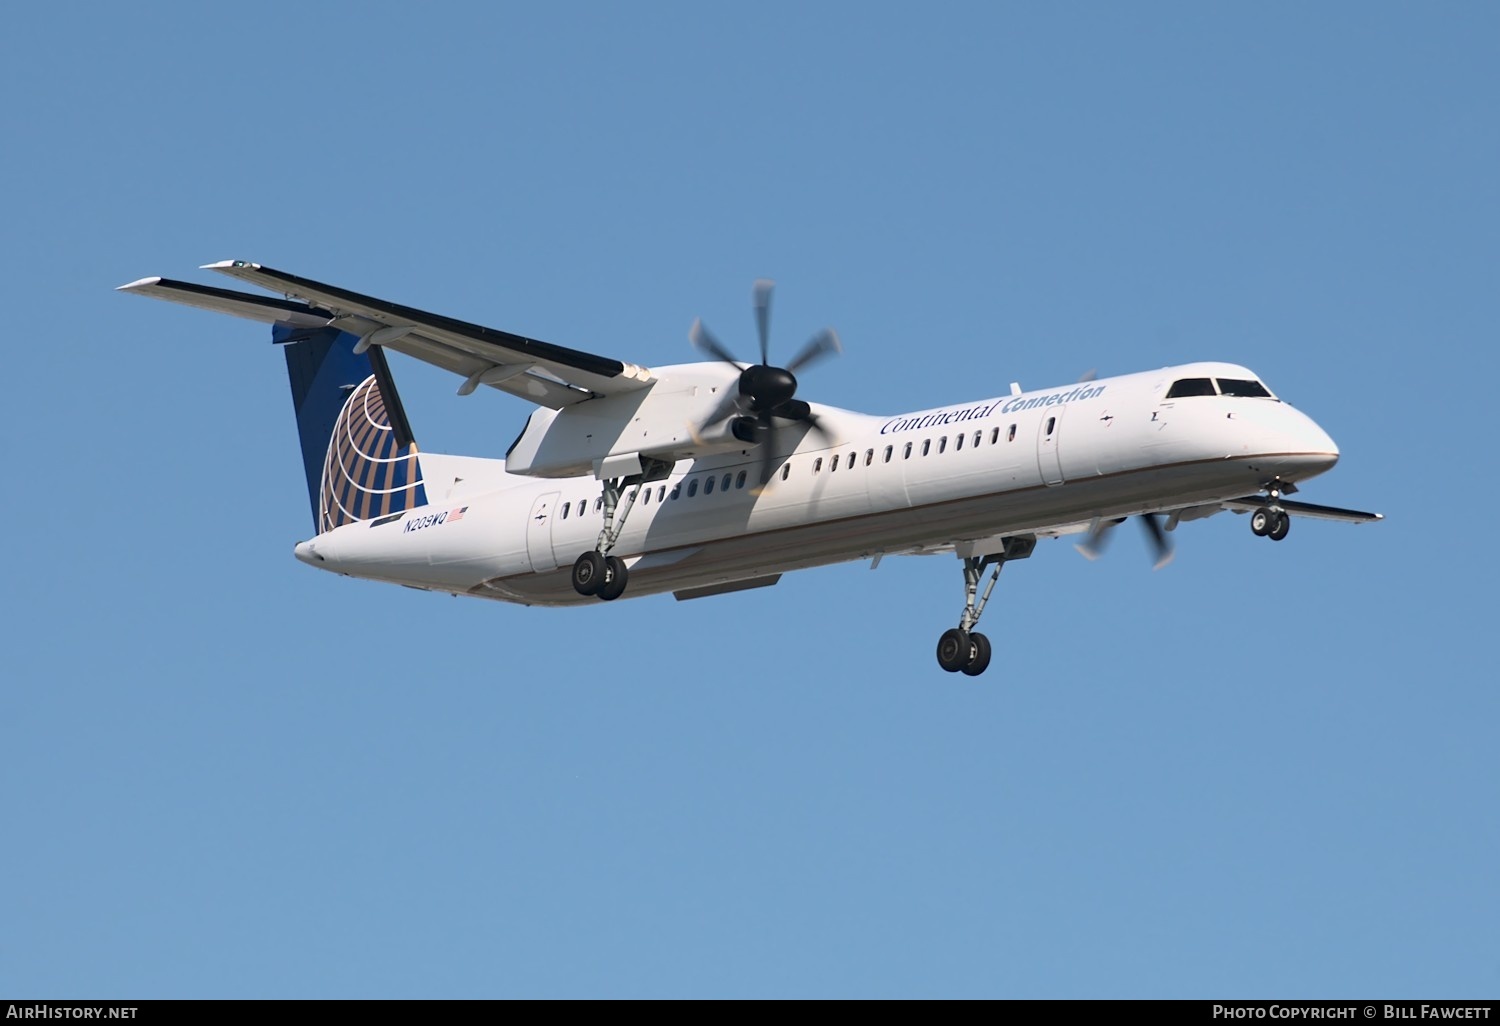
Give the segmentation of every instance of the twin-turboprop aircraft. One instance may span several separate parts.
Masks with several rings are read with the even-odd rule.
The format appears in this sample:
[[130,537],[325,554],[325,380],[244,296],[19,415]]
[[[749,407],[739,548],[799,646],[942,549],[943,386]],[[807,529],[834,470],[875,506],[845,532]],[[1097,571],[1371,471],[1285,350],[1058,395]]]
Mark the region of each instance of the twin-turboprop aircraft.
[[[774,585],[787,570],[890,555],[950,552],[961,562],[964,597],[957,624],[941,635],[936,658],[944,670],[978,676],[989,664],[992,646],[977,626],[1004,564],[1030,556],[1039,538],[1077,534],[1084,554],[1097,555],[1113,525],[1138,516],[1162,566],[1172,555],[1165,531],[1224,510],[1247,514],[1255,535],[1285,539],[1293,516],[1365,523],[1380,515],[1288,500],[1298,484],[1335,466],[1340,452],[1313,420],[1279,399],[1250,370],[1230,364],[1197,363],[1030,392],[1013,383],[1007,395],[896,416],[869,416],[798,399],[796,373],[841,348],[833,330],[821,331],[783,368],[769,363],[770,282],[757,282],[753,294],[761,362],[740,362],[699,322],[690,331],[694,344],[716,360],[651,369],[417,310],[246,262],[225,261],[208,268],[282,296],[277,298],[152,277],[120,289],[268,323],[287,360],[316,534],[295,547],[296,558],[321,569],[434,591],[542,605],[568,605],[669,592],[690,599]],[[387,350],[425,361],[458,375],[460,397],[486,385],[537,405],[503,460],[419,452],[390,375]]]

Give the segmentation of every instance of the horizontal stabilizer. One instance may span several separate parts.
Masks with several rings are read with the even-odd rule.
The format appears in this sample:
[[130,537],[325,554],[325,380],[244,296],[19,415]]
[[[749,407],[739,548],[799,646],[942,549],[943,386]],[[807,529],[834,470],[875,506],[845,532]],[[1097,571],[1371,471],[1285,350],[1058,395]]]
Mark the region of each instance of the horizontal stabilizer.
[[[1277,504],[1287,512],[1295,516],[1351,523],[1375,522],[1384,519],[1381,514],[1324,506],[1284,499]],[[1223,501],[1221,507],[1240,513],[1249,513],[1268,505],[1270,500],[1263,496],[1252,496],[1243,498]]]
[[271,324],[283,324],[305,328],[325,326],[335,316],[331,311],[307,304],[157,277],[147,277],[118,287],[116,291],[123,291]]

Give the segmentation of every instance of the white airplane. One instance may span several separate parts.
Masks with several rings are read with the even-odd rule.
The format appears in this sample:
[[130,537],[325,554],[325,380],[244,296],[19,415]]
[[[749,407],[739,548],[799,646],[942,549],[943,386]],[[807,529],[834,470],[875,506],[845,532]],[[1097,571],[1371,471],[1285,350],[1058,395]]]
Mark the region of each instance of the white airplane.
[[[771,282],[757,281],[753,293],[761,362],[740,362],[698,322],[689,335],[715,361],[647,368],[406,307],[243,261],[224,261],[207,268],[284,296],[273,298],[151,276],[119,289],[268,323],[288,365],[316,534],[294,547],[297,559],[324,570],[451,594],[557,606],[672,592],[679,601],[774,585],[787,570],[900,554],[955,553],[963,565],[964,601],[957,625],[942,634],[936,655],[943,670],[978,676],[990,663],[991,643],[976,628],[1004,563],[1030,556],[1039,538],[1081,534],[1084,555],[1097,556],[1112,526],[1140,517],[1162,566],[1172,554],[1163,530],[1226,510],[1249,514],[1252,532],[1279,541],[1287,536],[1291,515],[1360,523],[1381,515],[1290,501],[1299,483],[1332,468],[1340,455],[1335,443],[1312,419],[1280,400],[1248,369],[1227,363],[1197,363],[1031,391],[1012,383],[1009,394],[893,416],[869,416],[797,399],[797,372],[841,348],[833,330],[820,331],[786,367],[772,366],[767,351]],[[460,397],[488,385],[537,405],[504,460],[418,452],[384,355],[390,349],[458,374]]]

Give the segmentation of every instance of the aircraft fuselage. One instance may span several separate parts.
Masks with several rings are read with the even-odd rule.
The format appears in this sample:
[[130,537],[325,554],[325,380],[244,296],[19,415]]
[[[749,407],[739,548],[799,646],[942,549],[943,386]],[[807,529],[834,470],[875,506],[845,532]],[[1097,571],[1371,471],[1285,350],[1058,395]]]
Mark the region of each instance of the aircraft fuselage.
[[[677,463],[667,478],[642,484],[613,550],[630,569],[629,597],[672,591],[687,596],[770,583],[787,570],[900,553],[952,550],[965,557],[1000,552],[1007,538],[1063,535],[1126,516],[1187,510],[1247,495],[1275,481],[1291,484],[1331,469],[1340,455],[1332,439],[1309,416],[1270,396],[1202,394],[1168,398],[1168,391],[1184,379],[1257,380],[1250,370],[1230,364],[1198,363],[884,417],[813,406],[825,433],[789,432],[796,445],[777,455],[770,483],[757,490],[762,461],[754,447]],[[296,546],[297,558],[321,569],[427,589],[537,605],[574,605],[595,601],[575,592],[568,575],[575,558],[594,547],[601,528],[600,482],[592,476],[543,480],[504,472],[503,461],[422,454],[429,504],[398,515],[341,526]]]

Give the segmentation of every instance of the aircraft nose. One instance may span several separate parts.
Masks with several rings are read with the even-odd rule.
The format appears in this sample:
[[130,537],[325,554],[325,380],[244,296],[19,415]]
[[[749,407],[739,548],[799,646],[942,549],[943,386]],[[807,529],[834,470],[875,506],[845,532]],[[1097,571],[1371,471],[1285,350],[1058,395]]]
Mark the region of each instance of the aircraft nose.
[[1309,418],[1307,422],[1306,437],[1307,452],[1325,456],[1329,459],[1328,466],[1333,466],[1337,461],[1340,455],[1339,447],[1324,429]]
[[1315,422],[1304,414],[1300,416],[1300,422],[1296,427],[1293,443],[1296,452],[1301,454],[1299,460],[1308,471],[1308,476],[1325,472],[1330,469],[1338,462],[1340,455],[1338,446],[1327,432]]

